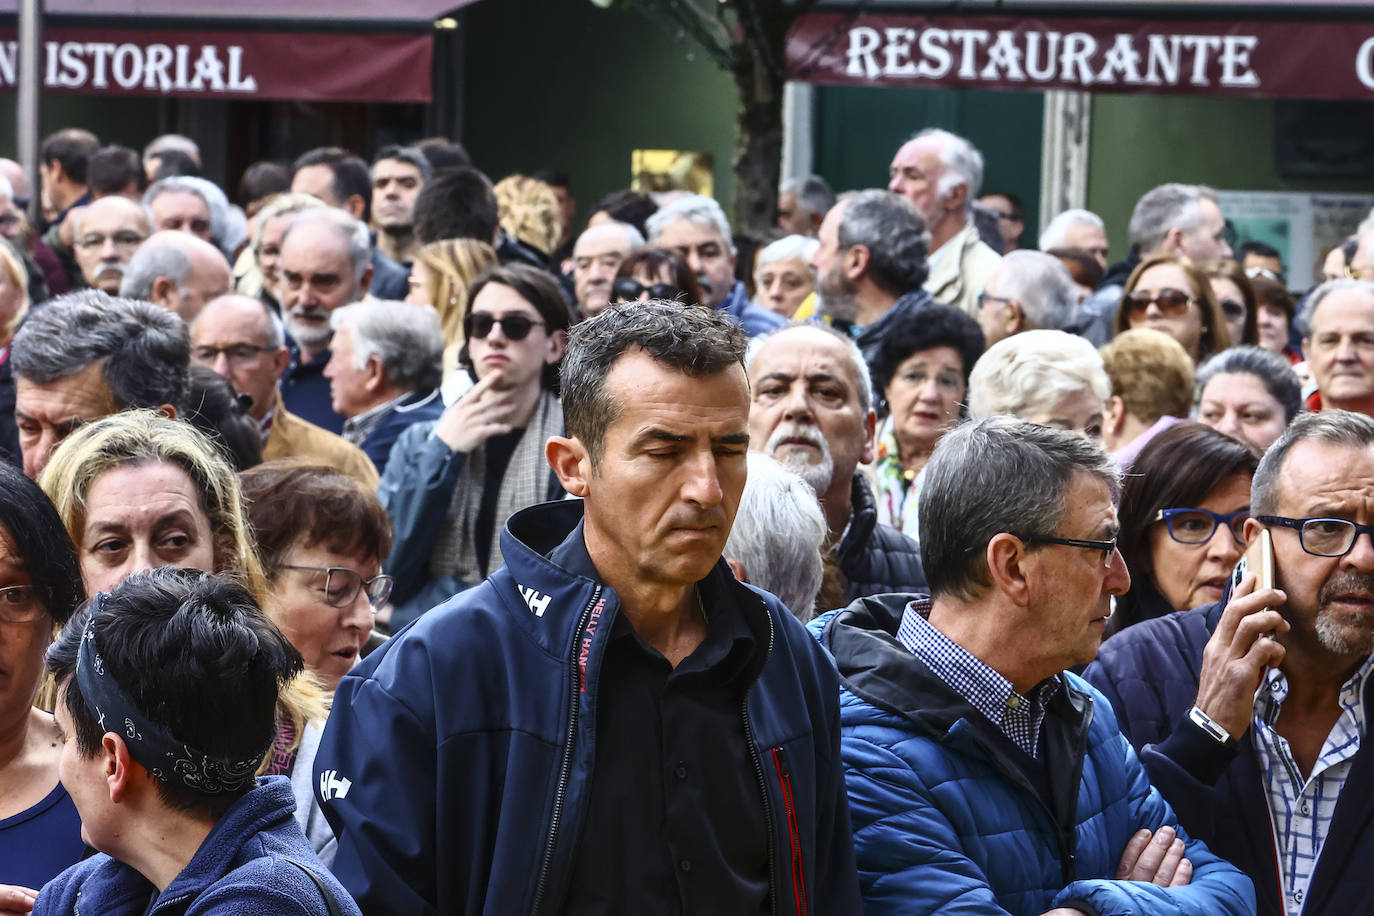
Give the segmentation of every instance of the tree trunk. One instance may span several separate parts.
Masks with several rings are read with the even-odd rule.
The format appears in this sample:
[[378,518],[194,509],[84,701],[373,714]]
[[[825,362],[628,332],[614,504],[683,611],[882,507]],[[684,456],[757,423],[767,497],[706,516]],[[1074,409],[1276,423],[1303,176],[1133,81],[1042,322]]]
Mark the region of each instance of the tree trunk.
[[733,225],[737,233],[759,239],[763,238],[775,225],[783,139],[783,80],[769,72],[746,41],[735,45],[734,79],[739,95],[738,123],[739,133],[734,162],[735,190]]

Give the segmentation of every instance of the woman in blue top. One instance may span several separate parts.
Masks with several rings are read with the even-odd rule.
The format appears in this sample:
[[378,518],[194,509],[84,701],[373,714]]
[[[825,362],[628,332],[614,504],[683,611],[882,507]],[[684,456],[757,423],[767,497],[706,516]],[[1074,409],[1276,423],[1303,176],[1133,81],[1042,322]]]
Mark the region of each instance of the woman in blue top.
[[28,912],[38,887],[81,858],[84,851],[76,808],[58,780],[59,749],[51,715],[32,706],[42,673],[44,654],[55,628],[66,622],[83,598],[81,573],[74,548],[56,510],[37,485],[7,463],[0,463],[0,911]]

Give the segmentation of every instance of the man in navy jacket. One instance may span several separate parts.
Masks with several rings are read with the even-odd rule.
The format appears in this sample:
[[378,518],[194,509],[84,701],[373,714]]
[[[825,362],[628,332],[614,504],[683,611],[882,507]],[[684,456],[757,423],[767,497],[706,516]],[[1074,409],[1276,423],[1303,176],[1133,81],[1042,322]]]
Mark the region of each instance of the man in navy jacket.
[[1225,601],[1139,624],[1110,639],[1085,676],[1108,696],[1155,783],[1179,813],[1184,826],[1253,878],[1261,914],[1348,914],[1374,911],[1374,876],[1367,864],[1374,855],[1374,753],[1367,744],[1374,645],[1374,543],[1369,526],[1374,520],[1374,419],[1339,410],[1300,415],[1264,456],[1254,478],[1246,539],[1253,542],[1265,527],[1271,530],[1277,589],[1259,588],[1251,571]]
[[315,762],[321,802],[340,840],[334,870],[367,913],[858,913],[859,901],[839,751],[838,686],[831,662],[778,600],[737,583],[720,557],[745,480],[749,400],[742,329],[715,312],[662,301],[614,306],[574,328],[561,371],[567,436],[549,439],[546,455],[573,500],[533,507],[513,516],[502,535],[503,566],[485,582],[424,615],[342,680]]

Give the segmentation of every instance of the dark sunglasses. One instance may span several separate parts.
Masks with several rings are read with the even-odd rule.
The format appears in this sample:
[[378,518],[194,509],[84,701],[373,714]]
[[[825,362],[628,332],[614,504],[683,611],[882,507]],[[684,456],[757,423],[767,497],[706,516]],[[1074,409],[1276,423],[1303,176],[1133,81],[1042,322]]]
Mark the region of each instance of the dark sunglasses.
[[661,299],[674,300],[683,295],[683,291],[674,284],[660,283],[646,286],[632,277],[620,277],[615,280],[613,286],[613,301],[637,301],[646,291],[651,299]]
[[1194,298],[1183,291],[1171,288],[1163,288],[1153,295],[1145,291],[1135,291],[1126,295],[1125,299],[1129,315],[1134,318],[1143,316],[1152,303],[1156,304],[1163,315],[1170,318],[1182,315]]
[[497,317],[485,312],[470,314],[465,318],[465,336],[472,339],[484,339],[490,334],[495,325],[499,324],[503,334],[508,340],[519,341],[526,338],[534,326],[547,327],[544,321],[536,321],[523,314],[514,314]]

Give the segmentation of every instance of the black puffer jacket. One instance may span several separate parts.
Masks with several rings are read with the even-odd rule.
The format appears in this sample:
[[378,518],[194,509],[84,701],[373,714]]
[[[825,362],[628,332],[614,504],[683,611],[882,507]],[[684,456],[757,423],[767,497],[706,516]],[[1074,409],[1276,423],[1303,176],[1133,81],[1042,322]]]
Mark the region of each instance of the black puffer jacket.
[[851,491],[851,520],[837,551],[838,564],[845,577],[847,600],[851,602],[860,597],[893,592],[927,594],[928,587],[917,542],[890,526],[878,523],[876,500],[868,482],[861,474],[855,474]]

